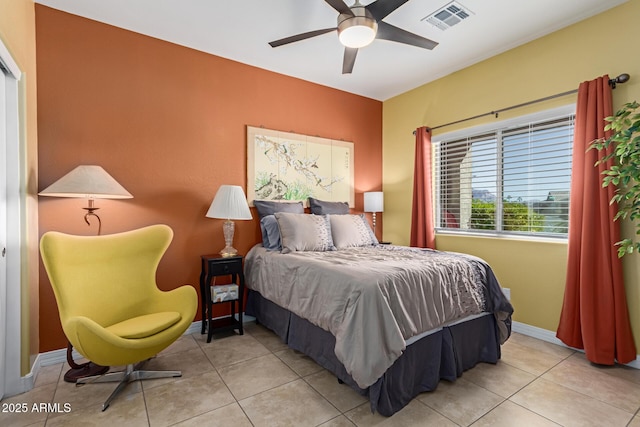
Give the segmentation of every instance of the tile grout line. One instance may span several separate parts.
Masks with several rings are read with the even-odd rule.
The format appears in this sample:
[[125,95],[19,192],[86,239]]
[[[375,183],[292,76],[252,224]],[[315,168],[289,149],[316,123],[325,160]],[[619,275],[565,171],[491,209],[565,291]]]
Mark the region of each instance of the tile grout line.
[[[640,412],[640,406],[637,407],[635,413],[628,412],[626,409],[614,405],[601,399],[601,398],[587,394],[577,389],[569,387],[563,383],[560,383],[550,378],[542,378],[542,376],[548,373],[553,369],[557,367],[564,362],[565,362],[579,352],[574,351],[571,355],[567,356],[555,365],[540,375],[538,378],[555,384],[577,393],[587,398],[593,399],[601,403],[632,415],[631,420]],[[615,377],[618,379],[634,386],[637,384],[633,381],[630,381],[624,378]]]
[[525,410],[537,415],[557,425],[562,426],[562,424],[560,424],[553,420],[526,407],[525,407],[518,403],[510,400],[508,400],[509,402],[522,408]]
[[[290,369],[306,384],[319,396],[338,412],[337,416],[330,419],[322,422],[320,425],[328,422],[341,416],[345,417],[352,425],[357,426],[352,420],[347,417],[345,413],[338,408],[318,390],[310,383],[305,378],[327,369],[323,368],[309,375],[303,376],[296,371],[288,364],[276,354],[274,350],[269,349],[272,355],[273,355]],[[348,412],[356,408],[361,405],[357,405],[357,406],[348,410]],[[288,346],[287,349],[291,349]],[[284,350],[278,350],[279,352]],[[294,381],[288,382],[290,383]],[[337,382],[337,376],[336,379]]]
[[141,384],[141,391],[144,404],[145,411],[147,422],[147,426],[150,427],[151,427],[150,416],[147,404],[147,400],[146,397],[144,384]]
[[555,424],[562,426],[562,424],[557,423],[544,415],[537,412],[529,408],[527,408],[511,400],[513,396],[538,380],[543,379],[541,380],[549,381],[541,377],[559,365],[564,362],[575,354],[575,350],[573,352],[562,358],[556,363],[552,366],[543,372],[537,375],[533,380],[528,383],[517,392],[512,394],[508,399],[508,401],[521,407],[526,410],[552,422]]
[[[299,377],[313,390],[326,401],[341,415],[348,419],[348,418],[345,413],[335,406],[335,405],[310,383],[306,380],[306,377],[308,377],[315,374],[315,373],[308,375],[304,377]],[[361,405],[357,405],[356,407],[348,409],[347,412],[352,410],[360,406]],[[337,377],[336,376],[336,381],[338,381]],[[324,422],[328,422],[330,420],[328,420]],[[332,418],[333,419],[337,417]],[[320,372],[322,371],[317,371]]]

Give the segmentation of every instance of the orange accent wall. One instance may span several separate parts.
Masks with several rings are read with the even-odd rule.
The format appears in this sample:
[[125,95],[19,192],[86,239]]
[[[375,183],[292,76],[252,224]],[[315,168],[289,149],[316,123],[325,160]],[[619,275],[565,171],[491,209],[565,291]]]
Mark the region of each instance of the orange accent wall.
[[[36,35],[37,49],[39,190],[43,189],[79,164],[99,164],[135,196],[129,200],[97,200],[104,235],[156,223],[166,223],[174,229],[175,237],[159,268],[158,283],[162,289],[171,289],[186,283],[198,288],[201,254],[214,253],[223,247],[222,221],[206,218],[205,214],[218,187],[223,184],[246,185],[246,126],[251,125],[354,142],[356,211],[362,211],[363,191],[382,189],[382,103],[377,101],[250,66],[79,17],[36,4]],[[83,220],[84,200],[39,197],[39,234],[51,230],[87,235],[96,234],[95,223],[90,228]],[[40,263],[40,352],[66,348],[66,341],[59,323],[57,308],[46,273]],[[236,221],[235,247],[244,254],[260,239],[259,225],[254,210],[254,221]]]

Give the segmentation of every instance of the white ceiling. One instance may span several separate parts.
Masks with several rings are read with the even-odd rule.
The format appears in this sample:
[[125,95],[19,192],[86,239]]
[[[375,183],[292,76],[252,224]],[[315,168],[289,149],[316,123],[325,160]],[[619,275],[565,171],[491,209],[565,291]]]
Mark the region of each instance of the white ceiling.
[[[473,13],[471,17],[444,31],[436,28],[421,19],[447,4],[451,0],[410,0],[383,20],[388,23],[440,43],[432,51],[378,39],[358,52],[352,75],[341,75],[343,51],[335,32],[272,49],[267,42],[296,34],[323,28],[335,27],[338,13],[322,0],[33,0],[38,3],[98,21],[223,57],[378,100],[384,100],[404,92],[618,5],[627,0],[456,0]],[[360,0],[363,5],[370,4],[373,0]],[[349,6],[354,0],[345,0]]]

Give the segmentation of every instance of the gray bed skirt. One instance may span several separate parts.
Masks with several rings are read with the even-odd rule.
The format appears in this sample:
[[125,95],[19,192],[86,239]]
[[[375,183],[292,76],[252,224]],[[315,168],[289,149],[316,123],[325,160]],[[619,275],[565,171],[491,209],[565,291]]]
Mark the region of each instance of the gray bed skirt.
[[495,363],[500,359],[499,333],[494,315],[484,316],[443,328],[408,345],[401,357],[372,385],[366,389],[360,389],[334,354],[335,340],[333,335],[261,296],[258,292],[249,290],[245,312],[249,315],[256,317],[258,322],[276,333],[289,347],[310,357],[317,363],[336,375],[336,377],[369,399],[372,411],[388,417],[401,409],[420,393],[434,390],[441,379],[453,381],[465,371],[480,362]]

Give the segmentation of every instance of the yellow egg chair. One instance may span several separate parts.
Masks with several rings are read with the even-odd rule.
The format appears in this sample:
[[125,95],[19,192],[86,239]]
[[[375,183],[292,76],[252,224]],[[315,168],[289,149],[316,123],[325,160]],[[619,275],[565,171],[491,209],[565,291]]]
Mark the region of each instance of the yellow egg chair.
[[101,236],[76,236],[53,231],[43,234],[40,243],[41,255],[54,292],[64,333],[70,342],[80,354],[96,364],[108,366],[126,366],[126,370],[78,380],[77,385],[92,382],[120,382],[103,405],[103,412],[115,397],[129,382],[145,379],[182,376],[180,371],[149,371],[139,370],[142,364],[177,340],[192,323],[197,309],[197,294],[192,286],[186,285],[167,292],[159,290],[156,283],[156,270],[173,237],[173,231],[167,225],[154,225],[131,231]]

